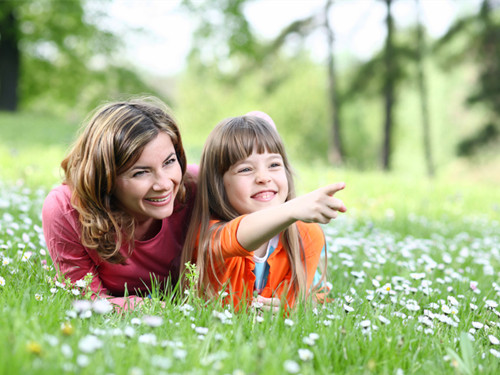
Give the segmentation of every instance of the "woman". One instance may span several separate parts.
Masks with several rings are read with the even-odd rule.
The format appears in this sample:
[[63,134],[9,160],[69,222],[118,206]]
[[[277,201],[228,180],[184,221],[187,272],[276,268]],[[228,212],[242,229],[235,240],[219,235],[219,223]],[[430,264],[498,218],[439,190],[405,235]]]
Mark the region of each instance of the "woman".
[[109,298],[111,302],[123,308],[134,308],[154,287],[163,289],[169,284],[174,286],[179,277],[180,257],[193,205],[196,188],[193,175],[195,170],[186,173],[186,159],[178,126],[163,104],[157,100],[144,99],[108,104],[97,109],[61,165],[65,174],[64,182],[50,192],[45,201],[42,212],[43,229],[49,253],[60,274],[73,283],[91,274],[92,280],[89,287],[93,294]]

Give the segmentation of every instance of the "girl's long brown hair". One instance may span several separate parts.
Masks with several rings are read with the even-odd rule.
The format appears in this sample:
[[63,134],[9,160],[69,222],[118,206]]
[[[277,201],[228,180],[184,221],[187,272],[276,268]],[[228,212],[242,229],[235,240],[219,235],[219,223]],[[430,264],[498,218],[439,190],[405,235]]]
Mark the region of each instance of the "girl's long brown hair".
[[[221,226],[240,215],[230,204],[223,183],[223,177],[226,171],[234,164],[250,156],[253,152],[262,153],[267,152],[280,154],[283,158],[288,184],[288,195],[286,201],[295,197],[295,191],[292,172],[282,140],[276,130],[263,119],[251,115],[225,119],[214,128],[206,140],[201,159],[198,181],[198,187],[194,210],[183,252],[181,275],[184,287],[188,284],[184,274],[186,262],[196,260],[196,267],[199,275],[198,286],[200,293],[210,297],[215,296],[219,289],[212,287],[210,280],[218,280],[216,276],[216,270],[223,262],[221,250],[220,233]],[[293,224],[281,233],[281,239],[288,256],[292,272],[291,285],[296,294],[306,295],[306,273],[304,265],[305,259],[304,250],[297,226]],[[211,219],[216,219],[222,221],[217,225],[210,227],[209,223]],[[215,234],[215,241],[211,241]]]
[[183,180],[176,198],[177,202],[183,202],[186,195],[184,180],[186,168],[186,158],[178,127],[165,104],[155,98],[143,98],[108,104],[98,108],[82,129],[81,133],[61,165],[65,174],[65,182],[72,190],[71,204],[78,210],[81,227],[81,242],[85,247],[96,250],[102,259],[112,263],[125,263],[127,257],[119,252],[123,244],[128,244],[128,256],[133,250],[134,231],[135,227],[134,218],[119,208],[114,195],[117,177],[131,167],[139,158],[145,146],[161,132],[168,134],[172,141],[182,170]]

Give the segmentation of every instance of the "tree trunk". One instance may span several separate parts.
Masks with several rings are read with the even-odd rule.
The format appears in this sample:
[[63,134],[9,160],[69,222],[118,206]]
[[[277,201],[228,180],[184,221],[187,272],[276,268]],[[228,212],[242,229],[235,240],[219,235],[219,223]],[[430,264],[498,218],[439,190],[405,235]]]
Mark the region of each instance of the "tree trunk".
[[0,110],[16,111],[18,103],[18,87],[20,60],[18,22],[15,14],[14,5],[10,2],[2,2],[0,16]]
[[424,63],[425,47],[422,23],[420,19],[420,0],[416,0],[418,9],[417,10],[417,58],[418,80],[418,87],[421,106],[422,123],[424,152],[428,176],[433,177],[435,173],[432,152],[430,129],[430,119],[428,107],[428,95],[425,72],[424,71]]
[[330,163],[339,166],[343,164],[344,159],[340,129],[340,105],[337,91],[337,80],[335,72],[334,40],[334,34],[328,19],[329,11],[332,4],[332,0],[327,0],[325,8],[325,31],[326,29],[328,48],[327,46],[328,56],[327,63],[328,67],[329,87],[329,96],[331,120],[331,139],[329,147],[329,154],[328,156]]
[[393,124],[394,87],[393,55],[393,21],[391,13],[391,6],[392,0],[385,0],[387,7],[387,16],[386,20],[387,30],[387,34],[385,46],[385,53],[384,57],[386,70],[385,73],[384,96],[385,104],[385,111],[384,134],[382,156],[382,168],[387,171],[391,169],[392,140]]

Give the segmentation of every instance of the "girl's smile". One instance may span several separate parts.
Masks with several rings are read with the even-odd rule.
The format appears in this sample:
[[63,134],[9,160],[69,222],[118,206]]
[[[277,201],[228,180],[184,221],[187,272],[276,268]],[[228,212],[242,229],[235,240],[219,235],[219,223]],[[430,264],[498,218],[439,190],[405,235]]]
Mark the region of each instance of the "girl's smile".
[[280,154],[266,152],[259,154],[254,152],[247,158],[231,166],[225,173],[223,177],[223,181],[229,204],[240,214],[246,214],[254,212],[273,205],[277,205],[285,202],[288,195],[288,182],[283,160]]

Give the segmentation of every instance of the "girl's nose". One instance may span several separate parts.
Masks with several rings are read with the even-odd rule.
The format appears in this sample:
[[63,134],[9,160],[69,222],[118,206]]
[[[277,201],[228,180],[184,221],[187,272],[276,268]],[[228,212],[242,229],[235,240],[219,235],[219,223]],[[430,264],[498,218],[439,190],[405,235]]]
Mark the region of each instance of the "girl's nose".
[[262,170],[264,171],[258,171],[256,177],[256,182],[259,183],[266,183],[270,181],[271,179],[269,174],[267,170]]

